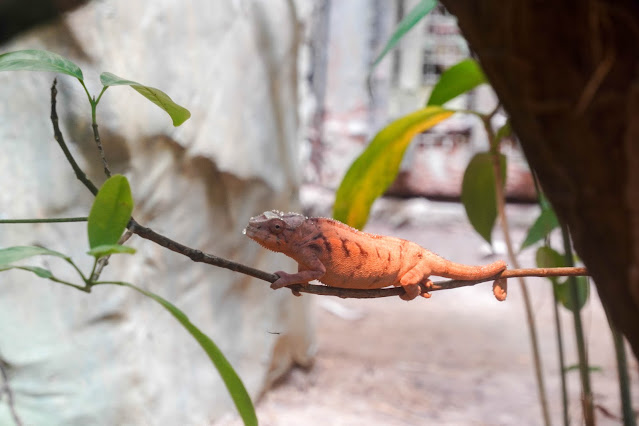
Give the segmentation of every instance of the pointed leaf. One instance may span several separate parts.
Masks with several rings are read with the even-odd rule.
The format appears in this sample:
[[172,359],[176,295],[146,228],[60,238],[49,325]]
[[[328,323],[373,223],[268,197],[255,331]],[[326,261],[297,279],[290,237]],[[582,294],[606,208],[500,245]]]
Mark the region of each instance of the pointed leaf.
[[558,220],[552,208],[542,209],[540,214],[529,230],[525,240],[522,244],[520,250],[521,251],[543,239],[554,229],[559,226]]
[[189,119],[191,114],[187,109],[174,102],[167,94],[160,90],[152,87],[143,85],[139,83],[121,78],[109,72],[105,72],[100,75],[100,80],[104,86],[128,85],[169,114],[175,127],[179,126]]
[[115,245],[118,241],[124,230],[130,218],[133,207],[133,201],[129,184],[127,178],[121,175],[113,175],[101,187],[95,199],[88,218],[88,235],[90,248],[93,249],[103,245]]
[[[493,170],[492,157],[489,152],[477,154],[472,158],[465,171],[462,184],[461,199],[470,222],[478,233],[489,243],[491,243],[491,235],[497,216],[495,184],[495,178]],[[505,182],[506,176],[506,156],[499,154],[502,177],[502,182]]]
[[53,277],[53,274],[48,270],[40,267],[32,266],[0,266],[0,272],[12,269],[18,269],[32,272],[39,276],[39,277],[49,279]]
[[171,303],[159,296],[128,283],[121,282],[117,284],[127,286],[152,299],[161,305],[174,316],[195,339],[207,354],[220,374],[243,420],[245,425],[257,425],[258,423],[254,407],[250,397],[240,378],[224,355],[211,339],[192,323],[184,313]]
[[460,62],[446,70],[441,76],[439,80],[434,87],[428,100],[427,105],[442,105],[460,95],[482,84],[487,82],[483,72],[476,61],[470,58]]
[[86,253],[95,257],[96,259],[102,257],[114,254],[133,254],[137,251],[133,247],[116,244],[110,245],[102,245],[95,247]]
[[436,6],[438,0],[421,0],[400,22],[381,52],[374,61],[371,67],[371,72],[381,61],[384,57],[401,39],[408,32],[425,16]]
[[437,107],[427,107],[392,122],[378,133],[359,157],[353,162],[342,181],[337,191],[333,214],[335,218],[356,228],[362,229],[367,220],[370,209],[374,200],[386,190],[397,176],[404,152],[415,135],[432,127],[451,116],[454,112]]
[[43,50],[22,50],[7,53],[0,55],[0,71],[15,71],[19,70],[38,71],[46,71],[66,74],[83,81],[83,75],[81,70],[76,64],[61,56],[55,53]]
[[0,265],[7,265],[20,260],[39,255],[50,255],[66,259],[68,259],[68,256],[58,252],[41,247],[31,246],[15,246],[0,250]]

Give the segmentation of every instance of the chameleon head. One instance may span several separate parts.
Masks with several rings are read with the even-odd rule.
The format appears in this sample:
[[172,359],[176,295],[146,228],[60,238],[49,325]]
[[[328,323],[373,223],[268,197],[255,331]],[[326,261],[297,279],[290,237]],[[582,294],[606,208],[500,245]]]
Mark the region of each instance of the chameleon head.
[[301,214],[295,213],[284,213],[276,210],[272,210],[251,218],[243,233],[264,247],[271,250],[280,252],[291,238],[297,228],[304,223],[307,218]]

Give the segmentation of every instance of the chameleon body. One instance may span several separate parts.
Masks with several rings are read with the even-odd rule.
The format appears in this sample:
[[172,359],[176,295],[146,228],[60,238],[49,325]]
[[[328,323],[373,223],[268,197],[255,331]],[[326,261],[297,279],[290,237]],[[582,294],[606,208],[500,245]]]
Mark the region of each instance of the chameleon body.
[[359,231],[333,219],[312,217],[308,218],[300,214],[269,211],[250,219],[244,233],[265,248],[288,255],[298,263],[298,272],[293,274],[282,271],[274,272],[280,278],[270,286],[275,289],[294,284],[305,284],[315,279],[329,286],[354,289],[375,289],[391,286],[402,286],[406,293],[400,296],[403,300],[411,300],[420,295],[430,297],[428,293],[423,293],[419,284],[432,285],[429,277],[433,275],[460,280],[476,280],[494,277],[507,268],[502,260],[483,266],[470,266],[452,262],[441,257],[411,241],[393,237],[376,235]]

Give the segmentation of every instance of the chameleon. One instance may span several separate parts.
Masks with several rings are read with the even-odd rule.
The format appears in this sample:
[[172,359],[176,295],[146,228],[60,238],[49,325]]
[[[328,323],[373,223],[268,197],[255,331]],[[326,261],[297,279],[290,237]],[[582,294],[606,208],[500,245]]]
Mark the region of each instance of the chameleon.
[[296,213],[288,213],[272,210],[251,218],[243,233],[267,249],[284,254],[298,262],[298,273],[274,272],[279,278],[271,284],[271,288],[277,289],[293,284],[305,284],[315,279],[328,286],[353,289],[375,289],[391,286],[402,286],[405,292],[399,296],[405,300],[411,300],[419,296],[430,297],[429,292],[422,292],[421,283],[428,288],[433,285],[429,278],[432,275],[459,280],[478,280],[495,277],[507,268],[506,262],[500,260],[484,266],[473,266],[456,263],[445,259],[413,242],[395,237],[377,235],[357,230],[337,220],[319,217],[309,217]]

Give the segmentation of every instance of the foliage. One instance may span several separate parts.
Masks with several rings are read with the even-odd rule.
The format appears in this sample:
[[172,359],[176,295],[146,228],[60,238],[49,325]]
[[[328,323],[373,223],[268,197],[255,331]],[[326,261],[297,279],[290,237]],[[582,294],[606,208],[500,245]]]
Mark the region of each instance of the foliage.
[[468,58],[452,66],[443,72],[439,80],[433,89],[427,102],[427,106],[436,105],[443,105],[456,97],[465,93],[486,82],[483,72],[475,60]]
[[[496,198],[496,189],[495,175],[493,171],[493,158],[491,153],[487,152],[475,154],[469,163],[465,171],[462,183],[461,194],[461,200],[465,208],[469,221],[478,233],[490,244],[492,233],[497,217]],[[502,174],[502,186],[505,181],[506,175],[506,158],[503,154],[499,154],[500,169]]]
[[415,135],[430,128],[449,117],[454,112],[438,107],[426,107],[391,123],[379,132],[371,142],[367,148],[355,161],[350,167],[337,191],[333,214],[335,218],[356,228],[361,229],[366,223],[370,209],[374,200],[382,194],[394,180],[398,172],[404,152]]
[[[31,272],[42,278],[90,293],[93,286],[110,284],[123,286],[131,288],[160,304],[188,331],[207,354],[222,378],[243,420],[246,425],[257,425],[257,418],[250,397],[237,373],[212,340],[193,324],[183,312],[162,297],[126,282],[114,281],[99,281],[95,274],[99,259],[116,254],[132,254],[136,252],[133,248],[117,244],[130,219],[134,204],[130,186],[126,176],[115,175],[107,179],[98,192],[91,208],[87,226],[89,246],[88,254],[96,258],[92,270],[87,274],[83,273],[70,257],[62,253],[41,247],[18,246],[0,249],[0,271],[15,269]],[[76,64],[61,56],[51,52],[36,50],[24,50],[0,55],[0,71],[50,71],[65,74],[76,78],[85,90],[90,102],[94,128],[97,128],[96,117],[96,108],[104,92],[108,87],[118,85],[128,85],[164,110],[171,118],[175,126],[179,126],[191,116],[189,111],[172,101],[170,97],[158,89],[120,78],[110,73],[103,73],[100,77],[104,87],[97,99],[91,96],[84,83],[82,71]],[[39,266],[16,264],[18,262],[42,255],[59,257],[72,266],[82,281],[80,284],[63,280],[55,276],[52,271]]]

